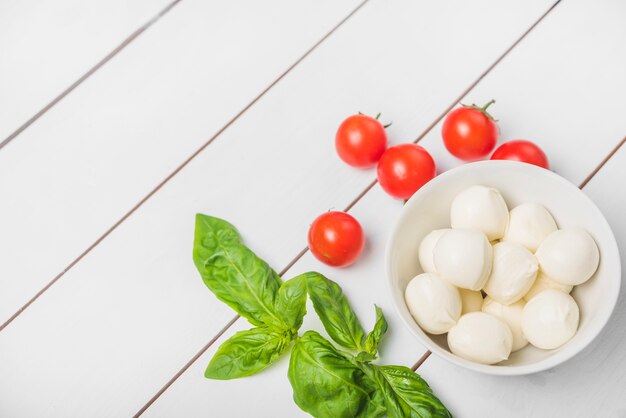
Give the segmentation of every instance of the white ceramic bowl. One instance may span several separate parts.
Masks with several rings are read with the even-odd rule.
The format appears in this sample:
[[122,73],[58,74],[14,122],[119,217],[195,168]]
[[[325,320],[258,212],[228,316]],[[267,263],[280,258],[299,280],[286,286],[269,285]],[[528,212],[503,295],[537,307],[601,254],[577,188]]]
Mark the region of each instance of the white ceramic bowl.
[[[480,372],[497,375],[518,375],[534,373],[554,367],[577,354],[597,336],[610,318],[619,294],[621,279],[620,259],[615,238],[605,218],[593,202],[577,187],[553,172],[528,164],[509,161],[484,161],[464,165],[441,174],[421,188],[406,204],[394,227],[387,246],[386,257],[386,266],[393,302],[403,321],[417,339],[437,355],[457,365]],[[494,187],[500,191],[510,209],[523,202],[536,202],[545,206],[555,218],[559,228],[576,226],[586,229],[594,238],[600,250],[600,265],[594,276],[584,284],[576,287],[572,293],[579,306],[581,315],[578,333],[567,343],[556,350],[541,350],[530,345],[512,354],[508,360],[497,365],[485,365],[466,360],[451,353],[447,345],[446,335],[432,335],[422,331],[412,317],[405,303],[404,292],[408,282],[422,271],[418,259],[418,247],[423,237],[432,230],[450,226],[449,212],[452,199],[467,187],[476,184]]]

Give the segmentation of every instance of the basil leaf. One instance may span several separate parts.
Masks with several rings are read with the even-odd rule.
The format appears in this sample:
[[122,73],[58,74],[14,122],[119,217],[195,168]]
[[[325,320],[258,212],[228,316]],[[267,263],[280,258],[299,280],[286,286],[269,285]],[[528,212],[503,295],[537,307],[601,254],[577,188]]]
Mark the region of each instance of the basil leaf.
[[367,377],[364,372],[318,333],[313,331],[307,331],[296,343],[292,351],[288,372],[288,376],[294,392],[293,398],[296,404],[303,410],[318,418],[365,417],[379,417],[384,415],[383,401],[376,387],[376,383]]
[[450,418],[452,415],[434,394],[426,382],[417,374],[406,367],[400,366],[373,366],[377,380],[381,388],[385,395],[385,404],[389,418],[402,418],[406,417],[417,418]]
[[386,332],[388,328],[388,325],[382,311],[379,307],[375,305],[376,313],[376,320],[375,325],[373,329],[367,336],[365,342],[364,348],[367,353],[371,354],[375,358],[378,351],[378,346],[383,336]]
[[351,308],[339,285],[316,272],[309,273],[308,285],[308,292],[315,309],[327,332],[334,341],[344,347],[358,351],[362,351],[362,345],[364,337],[364,332],[355,313]]
[[288,328],[284,321],[274,312],[275,301],[282,281],[275,272],[267,264],[241,243],[241,239],[236,229],[226,221],[214,217],[198,214],[196,220],[193,254],[194,262],[203,279],[204,283],[217,297],[255,325],[259,326],[266,325],[282,329]]
[[280,287],[276,304],[275,310],[289,327],[295,332],[299,329],[303,322],[303,318],[306,312],[307,281],[310,273],[306,273],[295,277],[283,283]]
[[225,380],[249,376],[260,371],[276,360],[288,345],[291,340],[288,335],[284,335],[266,328],[254,328],[249,330],[237,332],[236,334],[221,345],[211,360],[205,372],[205,377],[212,379]]

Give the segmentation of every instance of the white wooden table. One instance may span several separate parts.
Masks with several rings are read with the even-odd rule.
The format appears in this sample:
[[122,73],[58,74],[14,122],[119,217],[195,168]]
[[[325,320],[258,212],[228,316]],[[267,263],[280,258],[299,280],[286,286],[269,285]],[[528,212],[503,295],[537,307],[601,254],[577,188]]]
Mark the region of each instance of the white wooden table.
[[[497,378],[469,372],[428,354],[396,318],[384,281],[383,251],[392,223],[403,206],[374,184],[375,170],[351,170],[336,157],[333,144],[335,130],[342,118],[359,110],[394,121],[388,132],[392,144],[417,140],[433,154],[441,172],[460,164],[444,150],[440,137],[440,118],[459,102],[483,102],[496,97],[493,113],[499,118],[502,139],[529,138],[544,148],[555,171],[582,188],[604,212],[622,248],[626,250],[626,99],[626,2],[619,0],[442,1],[388,0],[268,0],[264,1],[150,0],[0,0],[0,287],[0,417],[288,417],[304,415],[292,402],[285,359],[255,377],[225,382],[204,379],[203,370],[220,343],[247,325],[205,288],[190,259],[195,212],[227,218],[243,232],[247,244],[287,277],[309,270],[318,270],[341,283],[361,319],[372,325],[374,302],[385,310],[391,330],[381,349],[383,362],[410,366],[425,357],[418,370],[457,417],[626,417],[626,310],[623,294],[609,325],[593,345],[559,368],[527,377]],[[322,266],[305,249],[308,224],[328,208],[347,209],[363,224],[369,242],[363,257],[354,267],[338,270]],[[322,325],[309,315],[304,326],[320,330]]]

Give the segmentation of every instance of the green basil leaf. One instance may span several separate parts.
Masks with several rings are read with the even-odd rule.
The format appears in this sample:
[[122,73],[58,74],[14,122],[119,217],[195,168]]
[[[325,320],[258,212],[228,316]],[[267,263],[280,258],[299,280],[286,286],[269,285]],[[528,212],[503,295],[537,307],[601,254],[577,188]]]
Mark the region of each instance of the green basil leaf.
[[295,344],[291,355],[288,376],[294,392],[294,401],[303,410],[318,418],[379,417],[384,415],[383,401],[375,383],[345,355],[338,351],[318,333],[313,331],[307,331]]
[[383,336],[386,332],[388,328],[388,325],[382,311],[379,307],[375,305],[376,313],[376,320],[375,325],[373,329],[367,336],[365,342],[364,348],[367,353],[371,354],[375,358],[378,351],[378,346]]
[[379,384],[385,395],[385,404],[389,418],[450,418],[452,415],[434,394],[426,382],[417,374],[407,367],[399,366],[369,366],[373,367]]
[[362,347],[364,336],[364,331],[355,313],[351,308],[347,299],[343,293],[340,286],[318,273],[309,273],[308,286],[308,292],[315,309],[327,332],[334,341],[344,347],[358,351],[362,351]]
[[280,288],[276,305],[275,310],[289,327],[295,332],[299,329],[303,322],[303,318],[306,313],[307,279],[310,273],[306,273],[295,277],[283,283]]
[[260,371],[276,360],[288,345],[291,340],[288,335],[278,333],[267,328],[254,328],[249,330],[237,332],[236,334],[221,345],[211,360],[205,372],[205,377],[212,379],[225,380],[249,376]]
[[232,225],[221,219],[204,215],[198,213],[196,220],[193,254],[194,262],[203,279],[204,283],[217,297],[255,325],[259,326],[266,325],[275,327],[279,329],[288,329],[287,325],[274,311],[275,303],[282,281],[276,273],[270,267],[243,244],[237,231]]

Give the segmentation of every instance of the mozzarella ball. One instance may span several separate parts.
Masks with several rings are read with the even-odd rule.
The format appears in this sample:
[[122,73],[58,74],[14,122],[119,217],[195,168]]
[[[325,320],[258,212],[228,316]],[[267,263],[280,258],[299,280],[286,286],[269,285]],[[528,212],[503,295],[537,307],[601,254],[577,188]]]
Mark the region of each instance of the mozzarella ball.
[[458,290],[449,283],[441,279],[437,275],[430,273],[422,273],[411,280],[406,289],[405,294],[405,299],[410,312],[421,328],[427,332],[434,334],[442,334],[448,332],[451,327],[455,325],[461,314],[461,299]]
[[476,230],[452,229],[445,232],[438,241],[433,251],[433,255],[435,267],[440,277],[461,288],[473,290],[480,290],[484,285],[491,271],[492,259],[492,248],[484,234]]
[[551,233],[557,230],[557,226],[554,219],[544,206],[534,203],[526,203],[518,206],[510,211],[508,226],[504,234],[503,241],[515,242],[521,244],[534,253],[545,238]]
[[463,315],[467,313],[472,312],[480,311],[482,307],[483,303],[483,299],[482,295],[480,291],[476,291],[464,289],[458,289],[461,297],[462,305],[462,310],[461,314]]
[[524,336],[522,331],[521,320],[523,309],[526,303],[523,299],[510,305],[504,305],[487,296],[484,301],[482,308],[482,312],[490,314],[504,321],[509,327],[512,333],[512,347],[511,351],[514,352],[524,347],[528,344],[528,340]]
[[556,231],[550,234],[541,244],[536,253],[541,268],[552,280],[565,285],[578,285],[583,283],[593,276],[599,264],[599,250],[594,240],[585,230],[577,228],[570,228]]
[[548,289],[552,289],[561,291],[568,294],[572,291],[573,287],[572,285],[566,285],[556,282],[548,277],[543,271],[539,270],[537,277],[532,287],[524,297],[525,300],[528,301],[541,292]]
[[511,331],[506,323],[494,316],[483,312],[472,312],[462,316],[456,325],[450,329],[447,340],[450,350],[456,355],[471,361],[483,364],[493,364],[508,359],[512,348],[512,335]]
[[509,220],[509,214],[507,206],[501,195],[496,189],[483,186],[472,186],[457,195],[453,201],[451,207],[451,227],[457,229],[474,229],[483,232],[487,237],[489,241],[502,238]]
[[556,290],[549,289],[538,294],[527,303],[522,312],[522,327],[523,333],[532,345],[544,349],[554,349],[563,345],[573,337],[578,327],[579,321],[579,309],[575,301],[569,294]]
[[447,229],[437,229],[439,230],[434,230],[424,237],[419,247],[419,258],[420,264],[424,272],[432,273],[436,273],[433,257],[433,250],[439,239]]
[[484,291],[493,299],[503,304],[508,305],[514,303],[522,298],[527,293],[534,283],[538,269],[538,262],[536,258],[530,251],[520,244],[509,242],[500,242],[493,247],[493,265],[491,273],[484,287]]

